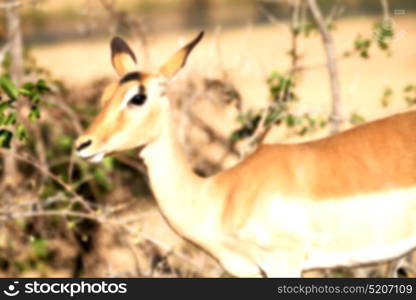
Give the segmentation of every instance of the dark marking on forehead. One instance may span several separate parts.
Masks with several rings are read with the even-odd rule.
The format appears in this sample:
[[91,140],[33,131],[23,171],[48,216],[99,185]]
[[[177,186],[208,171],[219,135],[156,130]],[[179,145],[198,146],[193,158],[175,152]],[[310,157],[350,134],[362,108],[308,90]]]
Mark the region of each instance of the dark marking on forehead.
[[146,94],[146,89],[144,85],[142,84],[140,84],[139,89],[140,87],[139,91],[140,93],[145,94]]
[[121,78],[119,82],[121,84],[131,81],[141,81],[143,77],[142,73],[138,72],[132,72],[128,73]]

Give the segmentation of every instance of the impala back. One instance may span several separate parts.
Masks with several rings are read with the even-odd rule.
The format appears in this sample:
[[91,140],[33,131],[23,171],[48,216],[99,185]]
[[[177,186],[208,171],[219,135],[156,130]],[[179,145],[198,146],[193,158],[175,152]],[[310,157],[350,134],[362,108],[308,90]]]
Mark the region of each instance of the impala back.
[[318,266],[351,265],[367,261],[389,258],[410,250],[416,245],[416,112],[408,112],[360,126],[329,138],[300,144],[286,145],[263,145],[243,163],[221,174],[215,178],[218,187],[224,195],[222,222],[225,231],[254,237],[256,243],[270,249],[275,248],[275,244],[284,235],[294,241],[286,247],[304,247],[309,249],[309,267]]

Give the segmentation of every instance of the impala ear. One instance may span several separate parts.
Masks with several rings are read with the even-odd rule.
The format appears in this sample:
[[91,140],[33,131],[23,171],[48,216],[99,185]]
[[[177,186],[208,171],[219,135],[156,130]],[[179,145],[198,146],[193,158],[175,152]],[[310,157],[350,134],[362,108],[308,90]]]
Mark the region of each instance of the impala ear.
[[188,56],[192,50],[196,45],[202,38],[205,32],[201,31],[196,38],[195,38],[181,49],[177,52],[162,66],[161,66],[159,71],[161,75],[162,75],[167,79],[171,79],[185,64]]
[[111,57],[113,66],[119,76],[122,76],[129,72],[137,70],[137,64],[136,58],[133,52],[126,42],[120,37],[116,36],[111,41]]

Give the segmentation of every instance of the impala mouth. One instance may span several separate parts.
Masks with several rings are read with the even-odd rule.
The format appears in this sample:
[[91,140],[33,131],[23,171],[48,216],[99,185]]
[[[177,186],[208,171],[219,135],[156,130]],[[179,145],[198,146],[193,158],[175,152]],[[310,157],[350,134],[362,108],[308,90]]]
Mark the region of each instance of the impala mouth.
[[95,154],[87,158],[88,161],[93,163],[97,163],[101,162],[105,155],[104,151],[99,153]]
[[103,151],[90,155],[86,155],[81,153],[78,153],[79,156],[88,161],[93,163],[97,163],[101,162],[104,157],[106,153]]
[[136,148],[137,152],[136,152],[139,157],[143,157],[141,156],[142,154],[144,149],[146,148],[147,144],[143,144],[145,145],[142,145]]

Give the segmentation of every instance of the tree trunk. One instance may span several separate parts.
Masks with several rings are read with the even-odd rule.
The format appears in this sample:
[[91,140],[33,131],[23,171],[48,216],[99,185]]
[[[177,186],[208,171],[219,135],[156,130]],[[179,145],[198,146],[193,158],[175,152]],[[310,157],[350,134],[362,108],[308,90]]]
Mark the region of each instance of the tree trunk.
[[[16,0],[7,0],[5,3],[9,5],[5,7],[6,17],[7,41],[9,48],[11,59],[10,73],[12,81],[18,86],[20,85],[23,73],[23,62],[22,37],[20,23],[20,15],[19,13],[20,1]],[[13,138],[11,144],[11,154],[3,157],[4,166],[3,175],[3,186],[16,187],[19,183],[19,173],[17,167],[17,163],[13,155],[16,151],[16,145],[15,138]],[[16,103],[17,107],[20,103]]]
[[328,72],[329,72],[331,92],[332,96],[332,105],[330,118],[331,134],[334,134],[338,132],[340,128],[340,124],[342,119],[341,114],[341,110],[340,87],[337,67],[336,56],[334,46],[331,34],[328,29],[322,16],[320,9],[315,0],[307,0],[308,7],[315,22],[320,32],[326,54]]

